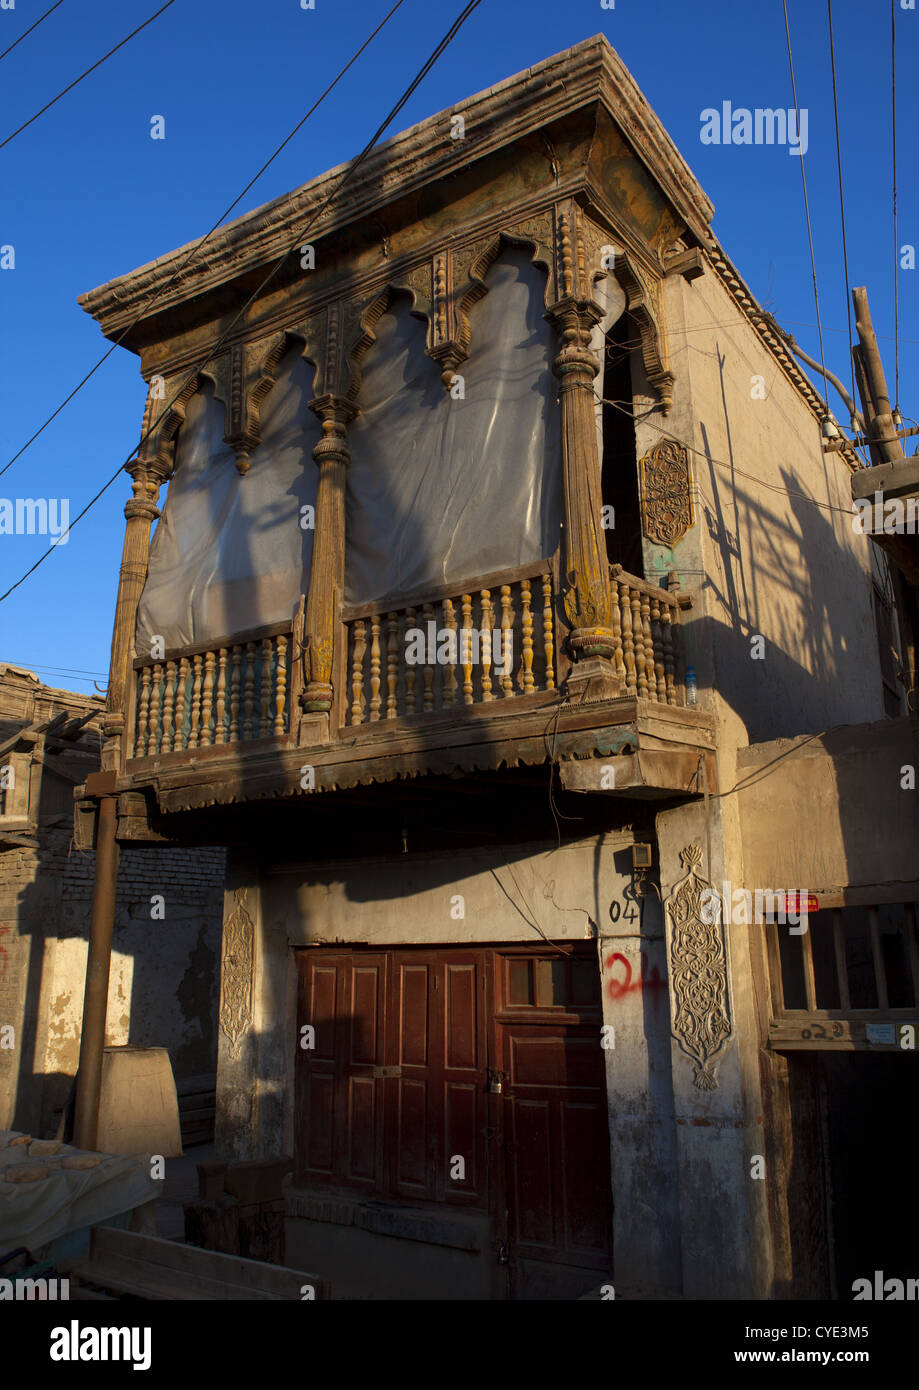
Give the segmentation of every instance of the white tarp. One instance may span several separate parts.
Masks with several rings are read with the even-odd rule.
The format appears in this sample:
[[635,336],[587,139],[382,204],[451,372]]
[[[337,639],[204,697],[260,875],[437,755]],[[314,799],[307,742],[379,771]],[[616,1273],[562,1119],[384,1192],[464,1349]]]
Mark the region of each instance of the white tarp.
[[[456,400],[442,386],[439,367],[424,353],[425,328],[401,300],[376,324],[376,339],[363,363],[359,416],[348,429],[352,460],[348,470],[345,599],[353,604],[391,598],[548,558],[557,549],[563,513],[557,386],[551,371],[558,340],[544,316],[544,274],[524,252],[508,249],[487,273],[488,294],[471,309],[471,355],[461,368],[465,396]],[[315,506],[318,471],[311,455],[321,429],[309,406],[314,372],[293,348],[280,365],[262,412],[262,442],[252,453],[249,474],[239,477],[231,448],[223,443],[224,411],[209,386],[192,398],[178,438],[176,468],[151,548],[148,577],[138,614],[137,655],[148,655],[155,634],[170,648],[211,640],[291,618],[308,584],[313,532],[301,526],[302,507]],[[606,317],[611,321],[621,310],[617,286]]]
[[209,387],[192,397],[177,441],[176,468],[151,548],[148,576],[138,612],[137,655],[148,655],[154,634],[162,637],[167,648],[190,645],[291,618],[308,583],[314,531],[300,524],[309,517],[300,508],[315,505],[318,472],[311,453],[322,432],[317,417],[309,410],[314,372],[295,347],[283,358],[262,410],[261,444],[252,452],[249,473],[239,476],[232,449],[224,443],[224,410]]
[[389,598],[549,557],[557,548],[562,514],[559,415],[551,366],[557,347],[554,332],[544,317],[544,275],[523,252],[506,251],[487,274],[488,293],[471,311],[471,355],[460,367],[466,398],[453,400],[440,381],[440,368],[424,353],[424,325],[398,303],[375,326],[377,340],[365,358],[359,402],[362,414],[348,429],[352,455],[348,476],[346,601],[353,603]]

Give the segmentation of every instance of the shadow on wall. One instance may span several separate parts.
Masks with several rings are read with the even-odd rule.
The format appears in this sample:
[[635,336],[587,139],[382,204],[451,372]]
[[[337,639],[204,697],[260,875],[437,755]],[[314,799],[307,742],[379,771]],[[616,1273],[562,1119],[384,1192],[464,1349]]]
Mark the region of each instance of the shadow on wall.
[[[693,618],[691,610],[684,629],[691,662],[695,655],[700,684],[704,681],[705,653],[711,653],[715,689],[747,726],[750,744],[815,732],[828,727],[883,718],[884,710],[870,579],[853,552],[841,545],[829,521],[817,506],[793,495],[802,485],[792,473],[781,470],[796,525],[772,513],[749,491],[737,489],[748,527],[744,542],[727,524],[705,425],[701,425],[715,508],[702,514],[721,564],[722,580],[712,568],[705,579],[721,617]],[[758,579],[761,571],[771,571],[768,608]],[[742,555],[750,549],[757,557],[756,566],[749,572]]]

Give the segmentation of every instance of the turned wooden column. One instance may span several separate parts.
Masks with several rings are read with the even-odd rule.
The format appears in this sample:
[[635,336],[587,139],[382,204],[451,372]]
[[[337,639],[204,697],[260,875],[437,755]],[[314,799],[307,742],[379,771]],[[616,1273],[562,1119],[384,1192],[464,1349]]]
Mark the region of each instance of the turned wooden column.
[[580,692],[581,698],[608,698],[620,694],[620,684],[612,660],[615,650],[609,569],[602,525],[601,466],[598,452],[594,403],[594,382],[600,368],[589,346],[592,328],[603,318],[603,308],[591,300],[567,296],[551,306],[548,315],[561,339],[560,351],[552,366],[559,384],[565,511],[565,530],[563,543],[564,609],[571,627],[567,641],[574,664],[568,683],[570,690]]
[[314,448],[313,457],[319,469],[313,549],[304,617],[304,689],[300,701],[305,712],[328,713],[332,702],[332,667],[336,624],[338,620],[335,596],[341,593],[344,581],[345,547],[345,504],[346,472],[350,457],[346,439],[346,426],[358,413],[357,408],[346,398],[328,394],[311,402],[310,407],[322,421],[323,437]]
[[133,496],[125,505],[126,524],[112,641],[106,711],[103,721],[104,736],[103,769],[114,770],[119,761],[118,752],[123,731],[129,680],[132,668],[137,611],[147,574],[151,526],[161,513],[156,504],[162,479],[148,465],[138,460],[127,466],[133,477]]

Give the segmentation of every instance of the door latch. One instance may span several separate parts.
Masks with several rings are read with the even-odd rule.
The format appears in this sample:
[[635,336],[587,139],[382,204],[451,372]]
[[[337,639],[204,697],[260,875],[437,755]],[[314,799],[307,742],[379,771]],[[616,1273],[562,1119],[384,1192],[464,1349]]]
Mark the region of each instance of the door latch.
[[504,1083],[508,1076],[502,1071],[489,1069],[487,1073],[487,1091],[492,1094],[502,1094]]
[[402,1073],[402,1068],[398,1065],[382,1065],[373,1067],[371,1075],[375,1078],[401,1077]]
[[509,1261],[508,1245],[506,1241],[499,1241],[496,1246],[497,1258],[498,1265],[507,1265]]

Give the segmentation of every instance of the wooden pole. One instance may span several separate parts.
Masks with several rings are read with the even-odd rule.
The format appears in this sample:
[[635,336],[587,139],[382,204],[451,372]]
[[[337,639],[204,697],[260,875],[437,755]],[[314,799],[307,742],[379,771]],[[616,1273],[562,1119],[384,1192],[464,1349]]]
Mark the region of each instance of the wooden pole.
[[[76,1094],[74,1141],[77,1147],[91,1150],[96,1148],[102,1077],[102,1071],[119,849],[116,838],[117,800],[116,795],[103,795],[99,801],[96,859]],[[99,773],[94,777],[114,786],[114,774]],[[87,791],[92,795],[93,777],[87,781]]]

